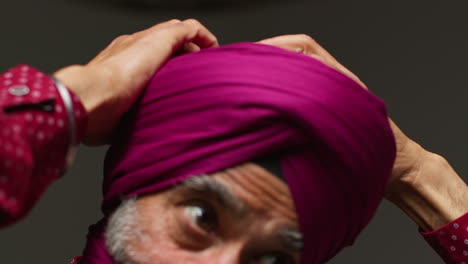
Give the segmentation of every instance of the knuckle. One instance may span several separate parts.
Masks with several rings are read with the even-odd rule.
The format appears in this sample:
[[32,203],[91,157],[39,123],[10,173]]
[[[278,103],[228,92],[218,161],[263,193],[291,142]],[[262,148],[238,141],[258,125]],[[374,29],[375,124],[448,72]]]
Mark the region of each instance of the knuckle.
[[130,38],[130,35],[126,34],[125,35],[121,35],[114,39],[114,42],[119,43],[124,41]]
[[179,23],[183,22],[182,21],[178,19],[172,19],[167,22],[173,24]]
[[315,44],[316,42],[312,37],[306,34],[299,34],[298,36],[300,40],[306,43]]
[[435,163],[442,164],[446,164],[448,163],[447,159],[442,156],[438,154],[434,154],[433,153],[432,158]]
[[121,43],[122,39],[121,41],[121,36],[119,36],[115,38],[111,41],[110,46],[111,46]]
[[191,19],[187,19],[183,22],[190,24],[197,25],[197,26],[202,24],[197,20],[193,18],[189,18]]

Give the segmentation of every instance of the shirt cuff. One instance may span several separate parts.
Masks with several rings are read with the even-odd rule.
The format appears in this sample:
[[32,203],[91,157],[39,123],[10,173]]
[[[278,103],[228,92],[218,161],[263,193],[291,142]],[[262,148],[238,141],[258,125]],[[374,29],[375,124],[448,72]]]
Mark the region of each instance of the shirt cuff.
[[66,113],[68,121],[68,125],[70,134],[69,139],[70,137],[69,144],[66,159],[66,164],[65,171],[67,171],[71,166],[75,158],[78,146],[82,139],[84,135],[86,127],[87,116],[84,108],[82,104],[77,95],[76,95],[62,83],[56,78],[52,78],[63,103],[64,109]]
[[431,232],[420,232],[424,238],[446,263],[453,264],[468,264],[468,211],[467,213],[454,221]]
[[[66,157],[70,150],[70,146],[74,146],[83,139],[86,127],[87,114],[79,99],[74,93],[63,87],[66,95],[68,95],[68,107],[53,78],[27,65],[19,65],[0,75],[0,227],[16,222],[28,213],[50,184],[65,173],[68,162]],[[70,122],[74,122],[75,128],[72,134]],[[67,110],[71,111],[69,115]]]

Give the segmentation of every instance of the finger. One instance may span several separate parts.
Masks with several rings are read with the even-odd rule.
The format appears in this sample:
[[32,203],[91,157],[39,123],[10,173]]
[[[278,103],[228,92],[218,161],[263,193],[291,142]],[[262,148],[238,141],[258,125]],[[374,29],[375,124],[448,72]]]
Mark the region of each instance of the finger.
[[202,48],[218,46],[219,45],[215,36],[203,25],[198,21],[194,19],[188,19],[183,21],[176,19],[172,20],[158,24],[152,27],[142,31],[135,33],[141,35],[152,35],[157,34],[164,30],[169,33],[169,37],[176,38],[178,42],[182,41],[181,38],[184,40],[191,40]]
[[206,27],[196,20],[192,19],[189,19],[182,22],[183,23],[176,24],[169,28],[166,28],[166,39],[172,40],[172,46],[177,49],[185,43],[191,42],[198,46],[201,49],[219,46],[217,39]]
[[[174,21],[170,23],[167,23],[162,26],[158,25],[145,31],[138,33],[138,38],[146,45],[152,46],[154,50],[159,50],[167,45],[171,50],[171,54],[180,50],[185,43],[192,43],[200,48],[200,49],[219,46],[217,39],[208,29],[199,22],[193,19],[189,19],[181,22]],[[189,45],[188,49],[190,51],[194,49],[194,45]],[[161,45],[165,43],[165,46]]]
[[135,33],[136,34],[149,34],[153,31],[157,31],[163,28],[165,28],[182,23],[182,21],[178,19],[174,19],[160,23],[157,24],[151,27]]
[[[147,29],[137,32],[136,32],[131,35],[135,38],[139,38],[142,35],[149,34],[153,31],[157,31],[161,29],[181,23],[182,23],[182,21],[178,19],[173,19],[168,21],[157,24]],[[106,53],[107,50],[111,50],[115,46],[121,43],[124,39],[129,38],[132,36],[127,34],[128,35],[123,35],[119,36],[112,41],[98,56]]]
[[191,42],[187,42],[189,43],[184,43],[178,50],[174,52],[173,56],[178,56],[184,54],[200,51],[202,49],[195,44]]
[[190,53],[199,51],[202,49],[199,46],[192,42],[188,42],[183,44],[180,51],[182,52],[180,53]]
[[323,54],[320,50],[320,48],[316,42],[311,38],[306,35],[299,34],[301,35],[285,35],[267,39],[258,42],[260,43],[272,45],[286,49],[292,51],[302,53],[306,55],[310,55],[323,56],[322,60],[323,59],[328,59],[327,54]]
[[170,20],[156,25],[156,26],[160,25],[158,26],[162,27],[176,24],[183,22],[181,20],[177,19],[172,19]]
[[368,87],[360,80],[358,76],[357,76],[347,68],[337,61],[335,57],[330,54],[329,52],[313,39],[306,35],[298,35],[295,37],[303,38],[306,44],[305,46],[307,50],[305,54],[315,54],[322,58],[325,63],[331,66],[346,75],[360,84],[363,88],[368,89]]
[[259,41],[258,42],[258,43],[275,46],[281,48],[294,52],[304,53],[304,49],[303,44],[298,42],[292,35],[283,35],[285,36],[280,36],[266,39]]
[[329,64],[329,66],[334,67],[317,53],[314,49],[310,47],[310,43],[308,43],[299,35],[286,35],[265,39],[257,42],[263,44],[270,45],[285,49],[294,52],[301,53],[308,56],[316,59],[326,64]]
[[198,21],[194,19],[188,19],[182,22],[188,26],[193,28],[191,29],[196,34],[188,37],[194,38],[191,41],[196,44],[201,48],[217,47],[219,44],[217,39],[213,33],[211,32],[203,25]]
[[327,51],[319,44],[315,40],[308,36],[303,34],[297,35],[288,35],[280,36],[259,41],[259,43],[276,46],[282,48],[295,52],[301,53],[319,60],[325,64],[341,72],[349,77],[353,79],[366,89],[367,87],[357,76],[341,64]]

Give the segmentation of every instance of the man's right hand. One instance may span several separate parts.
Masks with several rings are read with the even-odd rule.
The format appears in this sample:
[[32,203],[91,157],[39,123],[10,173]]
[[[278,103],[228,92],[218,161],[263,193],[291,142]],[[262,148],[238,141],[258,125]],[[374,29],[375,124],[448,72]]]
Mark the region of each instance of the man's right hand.
[[[407,214],[425,231],[433,230],[458,218],[468,211],[468,187],[452,168],[446,160],[441,156],[426,150],[414,141],[405,135],[393,121],[389,119],[390,124],[395,137],[397,152],[392,174],[386,186],[385,197],[400,208]],[[312,38],[306,35],[286,35],[260,41],[259,43],[271,45],[310,56],[339,71],[359,83],[364,89],[368,88],[357,76],[341,64]]]
[[122,115],[127,111],[136,100],[146,84],[154,74],[174,53],[182,48],[186,52],[191,52],[206,48],[219,46],[216,37],[199,22],[193,19],[183,21],[173,20],[156,25],[148,29],[129,35],[120,36],[86,65],[76,65],[65,67],[54,74],[57,79],[63,83],[79,97],[88,113],[88,124],[84,142],[93,145],[108,143],[113,129]]

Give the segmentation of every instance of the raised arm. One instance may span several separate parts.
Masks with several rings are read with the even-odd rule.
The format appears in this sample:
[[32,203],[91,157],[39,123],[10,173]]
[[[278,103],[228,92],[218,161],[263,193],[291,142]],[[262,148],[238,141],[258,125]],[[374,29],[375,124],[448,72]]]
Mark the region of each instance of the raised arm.
[[[442,157],[426,150],[409,138],[390,120],[397,144],[397,155],[393,171],[386,189],[386,198],[404,211],[420,228],[422,234],[427,241],[447,263],[460,264],[468,264],[468,188],[466,184],[451,167],[449,163]],[[361,84],[363,88],[368,89],[357,76],[342,65],[313,39],[305,35],[287,35],[260,41],[260,43],[273,45],[313,57],[334,68]]]
[[393,131],[397,140],[397,155],[392,176],[387,186],[386,198],[404,211],[420,228],[421,232],[428,243],[436,250],[446,263],[454,263],[459,264],[468,263],[468,187],[461,177],[456,173],[447,161],[441,156],[426,150],[410,139],[392,122]]
[[63,174],[73,158],[73,149],[82,141],[94,145],[103,144],[109,141],[112,131],[122,114],[126,112],[138,97],[147,82],[165,61],[181,48],[185,53],[219,45],[216,39],[205,27],[195,20],[190,19],[184,21],[172,20],[133,34],[119,37],[88,64],[70,66],[60,70],[54,74],[55,79],[26,65],[21,65],[0,75],[0,227],[6,226],[19,220],[27,214],[49,185]]

